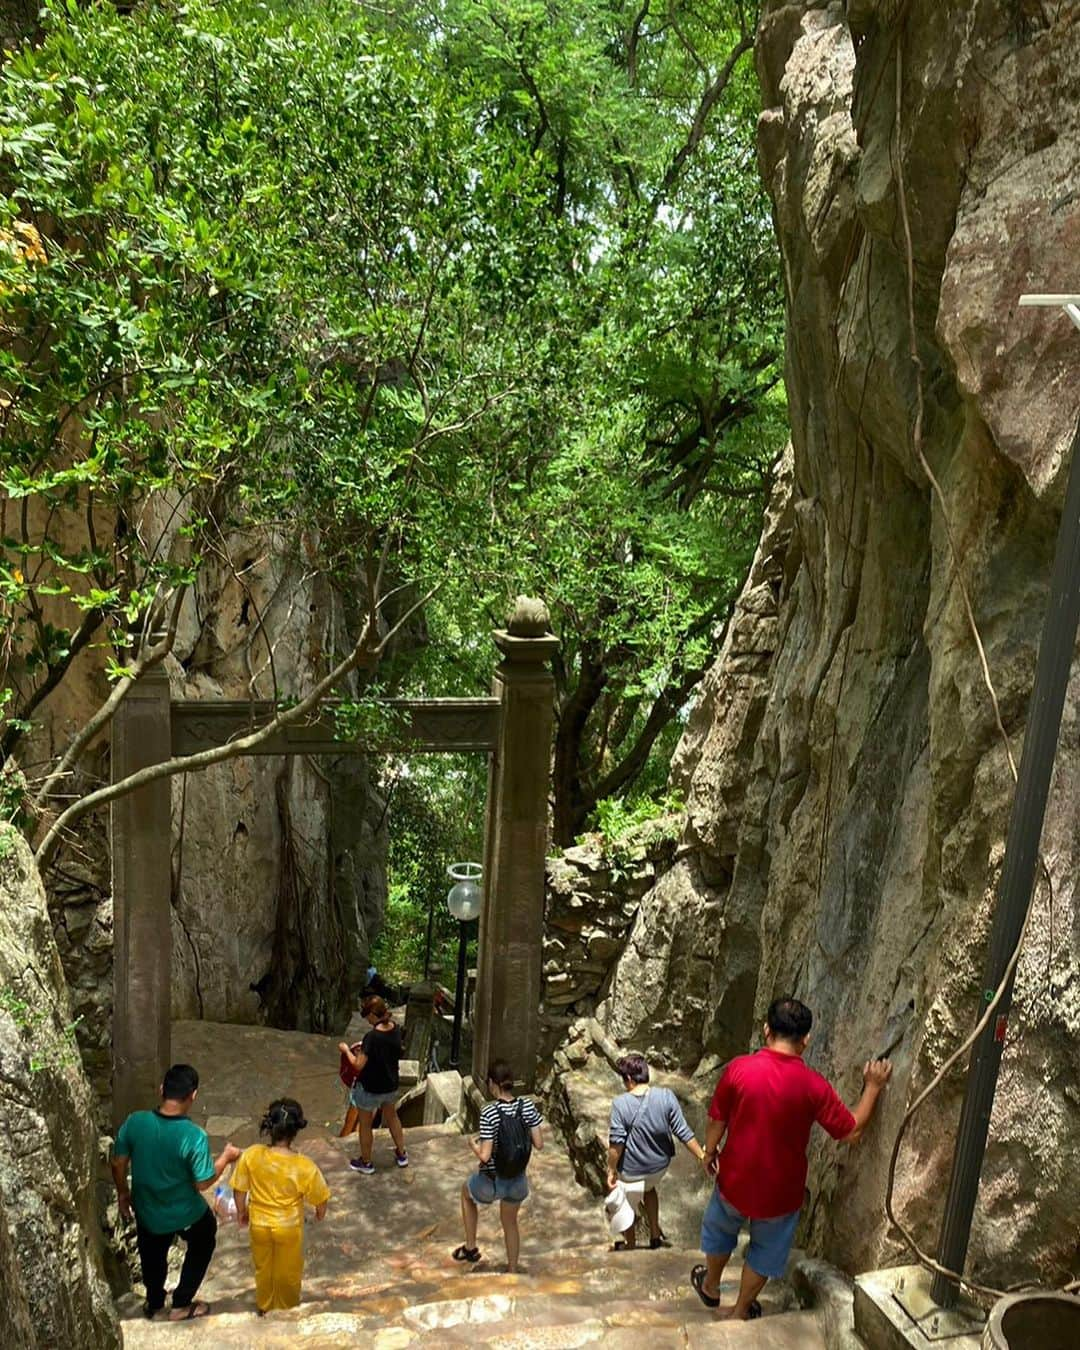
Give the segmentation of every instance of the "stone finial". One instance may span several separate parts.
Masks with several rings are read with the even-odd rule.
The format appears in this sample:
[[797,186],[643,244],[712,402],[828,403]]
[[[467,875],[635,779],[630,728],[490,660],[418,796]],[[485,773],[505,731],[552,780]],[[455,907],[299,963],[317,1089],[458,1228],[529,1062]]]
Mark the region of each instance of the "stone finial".
[[507,621],[507,630],[510,635],[517,637],[543,637],[550,633],[550,615],[546,605],[541,599],[519,595],[515,600]]

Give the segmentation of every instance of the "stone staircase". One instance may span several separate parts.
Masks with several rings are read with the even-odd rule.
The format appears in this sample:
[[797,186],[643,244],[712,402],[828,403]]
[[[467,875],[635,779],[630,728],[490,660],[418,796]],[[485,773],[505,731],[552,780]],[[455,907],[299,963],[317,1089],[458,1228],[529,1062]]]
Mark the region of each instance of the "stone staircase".
[[[319,1163],[334,1194],[326,1222],[307,1226],[304,1303],[297,1309],[256,1318],[246,1235],[233,1224],[223,1224],[212,1268],[200,1294],[213,1304],[212,1316],[187,1323],[145,1322],[133,1296],[123,1310],[124,1345],[131,1350],[156,1350],[165,1346],[278,1347],[299,1343],[311,1350],[352,1345],[359,1336],[380,1350],[417,1346],[465,1344],[516,1347],[640,1346],[646,1338],[652,1350],[688,1346],[746,1347],[755,1350],[825,1350],[818,1314],[798,1309],[793,1291],[781,1282],[765,1290],[763,1318],[752,1323],[719,1323],[692,1294],[686,1276],[699,1254],[681,1249],[611,1254],[598,1202],[577,1186],[564,1153],[551,1145],[535,1155],[529,1172],[533,1193],[521,1212],[522,1273],[507,1275],[497,1214],[482,1210],[479,1242],[484,1258],[473,1267],[453,1263],[449,1253],[461,1241],[458,1192],[473,1159],[462,1136],[449,1126],[422,1127],[407,1131],[411,1167],[397,1170],[385,1131],[376,1135],[376,1175],[366,1178],[347,1168],[354,1141],[339,1141],[324,1127],[313,1125],[302,1137],[302,1149]],[[732,1300],[741,1268],[733,1262],[723,1293]],[[232,1136],[241,1144],[249,1141],[239,1129]]]

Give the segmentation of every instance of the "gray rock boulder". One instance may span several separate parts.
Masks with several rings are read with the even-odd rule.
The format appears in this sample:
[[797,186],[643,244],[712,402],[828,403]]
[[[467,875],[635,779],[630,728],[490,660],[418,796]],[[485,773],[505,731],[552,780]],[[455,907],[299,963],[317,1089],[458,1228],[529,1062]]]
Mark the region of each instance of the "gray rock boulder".
[[9,826],[0,826],[0,1315],[5,1350],[110,1350],[121,1343],[101,1260],[101,1232],[96,1210],[98,1139],[93,1122],[93,1100],[73,1036],[71,1007],[41,883],[26,844]]

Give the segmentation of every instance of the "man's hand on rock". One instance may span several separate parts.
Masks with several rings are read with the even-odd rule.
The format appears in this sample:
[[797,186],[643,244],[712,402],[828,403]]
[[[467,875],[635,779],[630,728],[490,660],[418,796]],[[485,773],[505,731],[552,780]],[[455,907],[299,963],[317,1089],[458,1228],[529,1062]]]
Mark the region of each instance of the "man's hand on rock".
[[892,1063],[886,1059],[876,1059],[865,1062],[863,1073],[864,1082],[868,1085],[880,1089],[884,1088],[892,1075]]

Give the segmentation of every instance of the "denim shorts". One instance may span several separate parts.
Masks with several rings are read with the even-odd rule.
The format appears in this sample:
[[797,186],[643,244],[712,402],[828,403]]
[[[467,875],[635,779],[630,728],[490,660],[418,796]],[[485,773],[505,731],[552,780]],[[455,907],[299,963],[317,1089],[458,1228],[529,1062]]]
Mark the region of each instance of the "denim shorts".
[[398,1094],[397,1090],[380,1094],[367,1092],[357,1080],[349,1092],[349,1104],[359,1110],[373,1112],[384,1106],[391,1106],[395,1104]]
[[759,1275],[772,1279],[782,1278],[785,1272],[799,1214],[799,1209],[787,1215],[769,1219],[748,1219],[732,1207],[715,1187],[703,1218],[701,1243],[703,1252],[708,1256],[729,1256],[736,1246],[740,1230],[744,1224],[749,1224],[750,1240],[745,1262]]
[[506,1203],[519,1204],[525,1200],[530,1192],[525,1172],[516,1177],[507,1179],[492,1173],[476,1172],[469,1177],[466,1184],[470,1196],[479,1205],[491,1204],[497,1199]]

